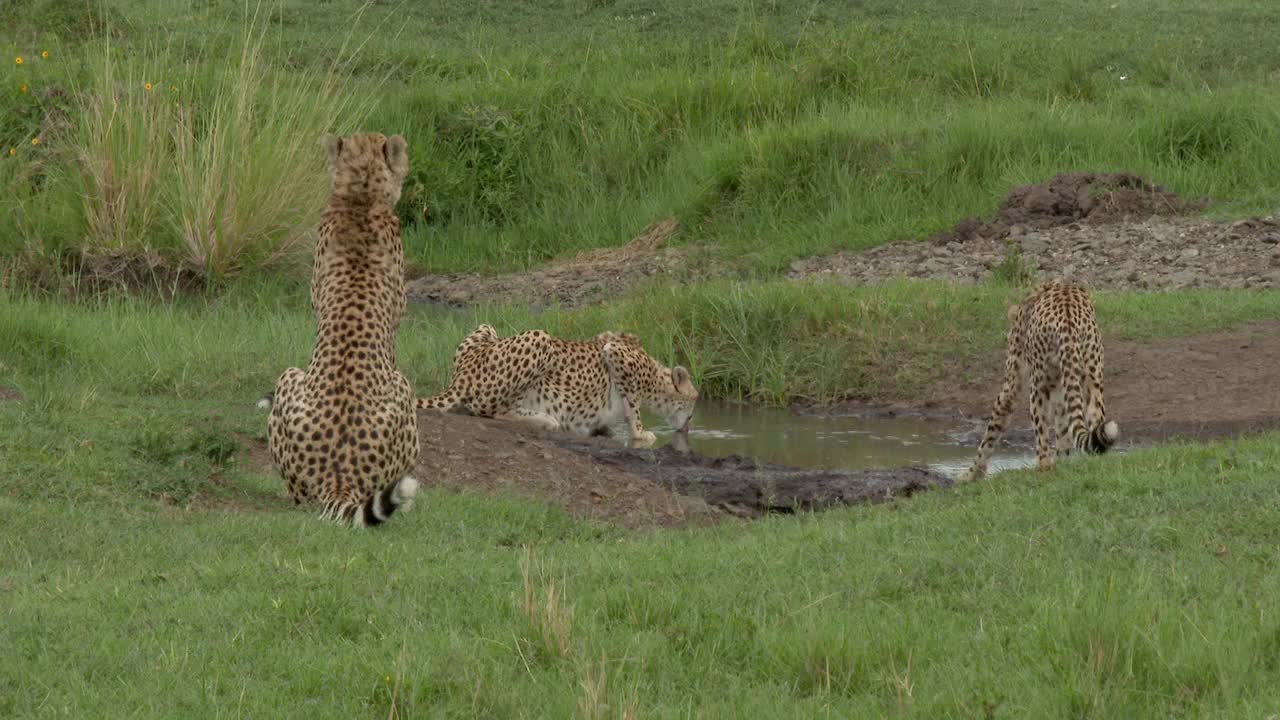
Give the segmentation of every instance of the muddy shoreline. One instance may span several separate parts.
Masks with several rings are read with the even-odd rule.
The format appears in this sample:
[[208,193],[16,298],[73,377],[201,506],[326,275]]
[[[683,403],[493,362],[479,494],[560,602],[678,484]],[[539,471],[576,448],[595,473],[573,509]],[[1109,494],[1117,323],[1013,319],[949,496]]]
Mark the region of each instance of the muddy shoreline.
[[789,513],[821,510],[842,505],[883,502],[910,496],[919,491],[951,487],[951,479],[919,466],[861,471],[808,469],[771,464],[740,456],[710,457],[695,452],[681,453],[666,445],[652,449],[624,449],[608,438],[588,438],[527,428],[516,424],[452,413],[443,415],[424,411],[418,415],[422,449],[415,474],[422,483],[461,492],[520,496],[550,503],[576,516],[634,528],[704,525],[732,518],[758,518],[771,513]]

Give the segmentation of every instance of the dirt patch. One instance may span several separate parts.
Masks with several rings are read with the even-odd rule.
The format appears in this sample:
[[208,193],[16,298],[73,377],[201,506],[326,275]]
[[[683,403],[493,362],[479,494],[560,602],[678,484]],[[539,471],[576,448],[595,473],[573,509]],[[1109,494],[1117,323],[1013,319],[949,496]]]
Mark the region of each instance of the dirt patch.
[[[723,517],[723,513],[698,498],[686,497],[661,487],[642,476],[593,460],[590,450],[580,451],[561,446],[567,436],[524,429],[508,423],[463,415],[424,412],[419,414],[419,431],[422,450],[414,474],[424,485],[438,486],[459,492],[492,495],[515,495],[547,502],[565,509],[577,517],[608,522],[632,528],[651,526],[668,527],[709,524]],[[605,448],[606,438],[584,443],[584,447]]]
[[21,401],[25,396],[16,388],[7,386],[0,385],[0,402]]
[[1178,216],[1204,207],[1203,201],[1189,201],[1130,174],[1061,174],[1044,183],[1012,189],[992,222],[969,218],[925,242],[902,241],[859,252],[846,252],[794,261],[788,276],[797,279],[816,277],[867,283],[895,277],[928,278],[967,282],[983,281],[1002,268],[1007,272],[1014,262],[1044,279],[1059,278],[1101,289],[1262,288],[1280,287],[1280,220],[1262,217],[1225,224]]
[[1094,289],[1141,290],[1204,288],[1280,288],[1280,219],[1259,218],[1227,224],[1183,219],[1153,218],[1144,222],[1103,226],[1075,223],[1042,231],[1013,230],[1003,238],[976,236],[967,241],[940,245],[918,242],[894,243],[858,253],[843,253],[793,262],[789,276],[794,279],[817,278],[869,283],[897,277],[938,279],[960,282],[979,282],[989,279],[1013,258],[1041,279],[1055,278],[1083,284]]
[[[1247,433],[1280,429],[1280,375],[1280,321],[1266,321],[1222,331],[1150,341],[1107,341],[1105,387],[1108,415],[1120,423],[1122,434],[1121,445],[1142,445],[1176,439],[1211,441]],[[848,403],[829,408],[809,408],[809,412],[879,416],[910,415],[967,422],[972,425],[964,440],[975,446],[1002,380],[1003,350],[986,357],[980,366],[957,371],[924,392],[919,403],[875,405]],[[1024,400],[1017,403],[1010,436],[1011,444],[1028,445],[1033,441]]]
[[530,305],[536,307],[556,304],[569,307],[615,296],[640,283],[655,277],[687,278],[698,272],[690,266],[696,250],[692,248],[670,248],[665,246],[681,229],[674,217],[650,225],[638,236],[623,246],[590,251],[526,272],[497,275],[484,275],[472,273],[425,275],[408,282],[408,294],[412,301],[437,303],[453,307],[462,307],[482,303],[496,303]]

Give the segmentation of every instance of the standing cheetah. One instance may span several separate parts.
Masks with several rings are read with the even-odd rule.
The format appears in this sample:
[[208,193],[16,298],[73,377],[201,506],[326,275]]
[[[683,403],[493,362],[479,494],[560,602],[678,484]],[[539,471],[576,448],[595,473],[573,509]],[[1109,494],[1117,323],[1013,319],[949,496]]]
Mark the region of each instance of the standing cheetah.
[[1054,458],[1050,424],[1056,425],[1056,455],[1066,455],[1072,448],[1091,453],[1105,453],[1119,437],[1119,425],[1106,419],[1103,392],[1103,350],[1091,301],[1085,289],[1052,282],[1038,286],[1024,302],[1009,309],[1010,328],[1008,332],[1005,380],[994,405],[992,416],[980,443],[976,459],[964,479],[975,480],[984,477],[991,454],[1003,431],[1020,386],[1030,390],[1030,411],[1035,430],[1038,471],[1053,467]]
[[277,382],[269,419],[269,448],[295,502],[318,500],[325,507],[322,516],[358,526],[381,524],[399,507],[408,507],[419,486],[408,474],[419,452],[414,398],[409,382],[395,368],[395,334],[406,303],[402,245],[398,219],[393,210],[408,170],[407,146],[403,137],[366,133],[343,137],[325,136],[332,190],[319,227],[310,292],[318,326],[315,347],[306,370],[287,368]]

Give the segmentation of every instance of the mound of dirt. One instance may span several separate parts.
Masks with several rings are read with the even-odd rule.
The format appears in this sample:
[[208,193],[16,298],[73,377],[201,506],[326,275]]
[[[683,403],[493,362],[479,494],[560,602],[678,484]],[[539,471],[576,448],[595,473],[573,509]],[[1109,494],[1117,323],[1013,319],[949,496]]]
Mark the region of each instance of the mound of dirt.
[[660,275],[685,276],[691,272],[688,266],[692,250],[667,248],[667,242],[681,230],[677,220],[670,218],[651,224],[638,236],[623,246],[594,250],[526,272],[497,275],[483,275],[474,273],[434,274],[415,278],[407,284],[410,301],[438,303],[453,307],[463,307],[480,303],[502,303],[538,306],[557,304],[568,307],[616,295],[649,278]]
[[967,218],[948,230],[936,234],[929,239],[935,244],[966,241],[976,238],[991,238],[1000,239],[1032,229],[1041,230],[1079,222],[1102,224],[1144,219],[1154,216],[1180,214],[1204,207],[1205,200],[1188,201],[1161,187],[1129,173],[1061,173],[1045,182],[1011,189],[1001,204],[995,219],[988,223],[976,218]]
[[1004,238],[975,236],[966,241],[941,245],[919,242],[899,242],[860,252],[845,252],[793,262],[788,276],[793,279],[820,278],[869,284],[897,277],[938,279],[962,282],[978,282],[1017,266],[1041,279],[1062,279],[1096,289],[1145,290],[1197,288],[1280,288],[1280,219],[1258,218],[1228,224],[1177,218],[1152,218],[1144,222],[1103,225],[1073,223],[1038,231],[1014,226]]
[[788,275],[792,280],[813,277],[868,283],[899,277],[938,279],[965,282],[983,281],[997,272],[1074,282],[1101,289],[1280,288],[1280,220],[1261,217],[1227,224],[1177,216],[1203,207],[1203,201],[1189,201],[1131,174],[1061,174],[1046,182],[1011,190],[991,223],[971,217],[930,238],[931,242],[901,241],[862,251],[847,251],[795,261]]

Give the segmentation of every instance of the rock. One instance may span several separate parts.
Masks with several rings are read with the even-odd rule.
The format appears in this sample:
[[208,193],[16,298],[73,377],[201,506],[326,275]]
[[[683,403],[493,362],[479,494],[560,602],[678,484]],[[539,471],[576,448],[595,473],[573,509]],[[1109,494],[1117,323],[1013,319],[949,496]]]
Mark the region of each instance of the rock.
[[1050,246],[1049,241],[1041,235],[1037,234],[1031,234],[1022,238],[1019,243],[1020,248],[1023,253],[1030,254],[1042,254],[1047,252]]
[[1183,289],[1193,287],[1198,284],[1198,274],[1190,270],[1182,270],[1171,275],[1168,279],[1171,286],[1178,289]]
[[932,276],[941,274],[947,269],[945,263],[935,258],[926,259],[922,264],[922,268],[927,274]]

